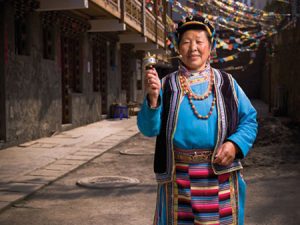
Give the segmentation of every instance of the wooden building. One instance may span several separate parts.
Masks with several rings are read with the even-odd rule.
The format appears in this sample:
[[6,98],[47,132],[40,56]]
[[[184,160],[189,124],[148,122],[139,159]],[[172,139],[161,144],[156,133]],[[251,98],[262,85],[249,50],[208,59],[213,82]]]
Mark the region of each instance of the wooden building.
[[146,8],[145,0],[77,0],[71,1],[49,0],[0,0],[0,141],[3,147],[50,135],[55,132],[80,126],[100,120],[109,114],[110,106],[115,103],[126,104],[130,102],[141,102],[144,94],[142,64],[142,59],[146,51],[150,51],[159,55],[162,61],[166,61],[166,36],[165,27],[167,1],[155,1],[152,11]]

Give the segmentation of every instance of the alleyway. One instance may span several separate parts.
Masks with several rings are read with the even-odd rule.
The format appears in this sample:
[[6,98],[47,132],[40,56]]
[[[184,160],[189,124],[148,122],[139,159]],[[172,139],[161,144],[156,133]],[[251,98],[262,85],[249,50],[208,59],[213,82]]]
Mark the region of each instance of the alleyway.
[[[214,146],[214,133],[220,141],[235,130],[236,120],[255,121],[244,92],[258,112],[259,131],[257,139],[247,158],[243,160],[244,169],[243,174],[248,185],[245,225],[300,225],[299,191],[300,181],[300,63],[300,1],[274,0],[212,0],[208,1],[126,0],[86,0],[66,1],[26,0],[0,0],[0,225],[131,225],[152,224],[155,207],[157,186],[153,169],[155,139],[142,136],[136,124],[136,114],[140,109],[147,94],[151,108],[163,104],[162,118],[167,118],[166,133],[169,142],[169,131],[177,130],[179,136],[183,134],[193,138],[194,143],[187,143],[186,148],[207,148],[207,143],[202,144],[202,125],[194,125],[194,121],[203,123],[212,133],[208,136],[211,140],[210,147]],[[252,128],[243,130],[240,147],[254,141],[255,130],[253,121]],[[224,210],[213,209],[228,221],[230,211],[224,205]],[[191,119],[193,132],[177,124],[190,125],[185,118]],[[117,187],[125,177],[131,180],[130,185]],[[104,187],[97,187],[100,177],[109,184]],[[148,71],[148,67],[154,67],[158,74]],[[235,81],[230,80],[223,72],[231,74]],[[213,133],[215,127],[210,124],[218,124],[218,132]],[[176,77],[166,75],[178,70]],[[185,100],[191,110],[184,110]],[[229,192],[221,188],[220,196]],[[207,188],[215,188],[209,180]],[[82,185],[85,181],[94,188]],[[226,184],[218,176],[221,185]],[[189,112],[192,117],[181,113]],[[179,116],[184,119],[175,122]]]
[[[123,143],[113,148],[66,176],[60,179],[26,199],[18,202],[8,209],[0,214],[0,225],[7,225],[63,225],[90,225],[94,224],[105,225],[124,225],[151,224],[156,201],[156,185],[152,171],[154,139],[144,137],[139,134]],[[248,194],[246,212],[246,225],[297,225],[300,221],[300,212],[297,203],[300,199],[300,195],[295,187],[300,185],[299,177],[300,159],[298,152],[300,148],[299,133],[299,127],[285,119],[281,118],[261,117],[260,122],[260,132],[254,148],[244,163],[245,167],[244,173],[248,188]],[[86,188],[76,185],[77,181],[83,178],[97,176],[125,176],[138,179],[140,183],[136,186],[124,188],[94,189]],[[143,151],[144,155],[126,155],[119,153],[125,150]]]

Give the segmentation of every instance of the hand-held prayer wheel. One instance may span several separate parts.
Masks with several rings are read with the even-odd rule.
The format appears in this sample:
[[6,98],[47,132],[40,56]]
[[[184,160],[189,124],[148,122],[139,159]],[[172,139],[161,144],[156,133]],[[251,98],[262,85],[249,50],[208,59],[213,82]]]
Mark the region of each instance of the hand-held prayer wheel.
[[148,51],[147,53],[143,60],[143,68],[144,66],[145,70],[148,70],[152,68],[153,68],[153,66],[157,64],[157,58],[156,60],[155,55],[151,55]]

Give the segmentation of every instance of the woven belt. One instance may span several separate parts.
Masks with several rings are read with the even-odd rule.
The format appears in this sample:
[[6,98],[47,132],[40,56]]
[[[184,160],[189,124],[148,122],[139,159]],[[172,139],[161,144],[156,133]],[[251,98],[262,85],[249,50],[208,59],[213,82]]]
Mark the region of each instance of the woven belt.
[[213,155],[213,150],[209,149],[191,149],[193,150],[180,149],[176,147],[175,147],[174,151],[175,161],[178,162],[194,163],[209,162],[211,161],[212,153]]

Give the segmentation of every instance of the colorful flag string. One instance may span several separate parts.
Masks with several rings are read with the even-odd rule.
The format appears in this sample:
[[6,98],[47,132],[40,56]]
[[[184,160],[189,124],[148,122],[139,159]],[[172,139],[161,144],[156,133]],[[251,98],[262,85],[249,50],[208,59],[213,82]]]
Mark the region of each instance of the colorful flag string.
[[[216,37],[217,43],[217,49],[221,49],[231,51],[235,51],[235,53],[221,58],[212,58],[212,63],[223,63],[235,60],[239,58],[240,53],[248,51],[251,56],[255,56],[255,53],[260,45],[261,41],[277,33],[276,28],[282,19],[282,15],[275,13],[268,13],[264,11],[250,7],[242,3],[231,0],[198,0],[200,1],[188,0],[187,2],[192,3],[198,7],[189,7],[178,2],[180,1],[170,0],[168,1],[172,6],[172,11],[176,13],[183,18],[189,15],[200,15],[212,21],[218,33],[222,32],[222,39],[220,35]],[[176,23],[169,17],[167,17],[168,31],[167,45],[176,52],[178,52],[178,48],[177,44],[175,30],[176,32]],[[247,68],[246,64],[245,66],[235,67],[229,67],[225,69],[232,70]],[[255,57],[252,57],[247,65],[251,65]],[[200,6],[201,9],[205,8],[207,12],[203,12],[203,10],[199,10]]]

